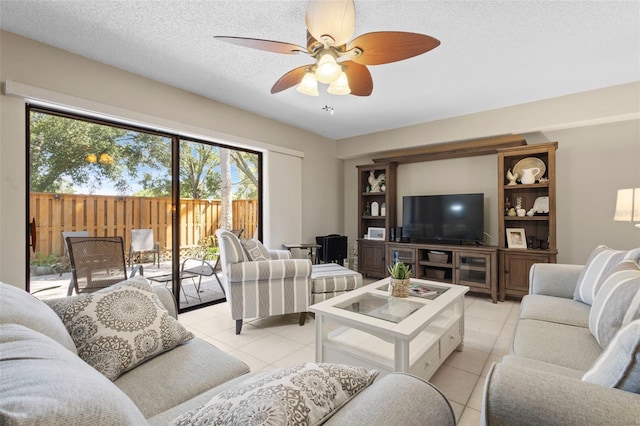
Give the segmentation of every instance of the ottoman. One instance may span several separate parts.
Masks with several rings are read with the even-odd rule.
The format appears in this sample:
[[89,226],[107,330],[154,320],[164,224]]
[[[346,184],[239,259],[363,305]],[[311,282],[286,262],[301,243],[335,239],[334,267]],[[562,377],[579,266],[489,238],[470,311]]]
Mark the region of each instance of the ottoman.
[[334,297],[345,292],[358,288],[362,285],[362,274],[334,263],[327,263],[325,264],[316,264],[312,265],[311,282],[311,297],[310,304],[314,304]]

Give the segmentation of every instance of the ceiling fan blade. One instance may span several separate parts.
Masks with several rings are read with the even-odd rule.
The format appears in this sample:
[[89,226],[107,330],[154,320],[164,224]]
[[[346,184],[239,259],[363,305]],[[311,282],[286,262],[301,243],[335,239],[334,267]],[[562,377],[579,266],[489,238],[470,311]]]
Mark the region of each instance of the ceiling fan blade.
[[339,46],[348,42],[353,35],[355,28],[355,8],[353,0],[311,0],[308,5],[306,15],[306,26],[315,39],[322,40],[324,36],[331,36],[335,42],[331,45]]
[[283,75],[274,85],[271,90],[271,95],[287,89],[300,83],[306,72],[309,66],[308,64],[303,66],[299,67],[292,70]]
[[259,39],[227,36],[214,36],[216,39],[233,44],[247,47],[277,53],[290,54],[307,53],[306,49],[300,46],[294,44],[283,42]]
[[344,66],[352,96],[353,95],[360,96],[367,96],[371,95],[373,88],[373,83],[371,74],[365,65],[359,64],[352,61],[346,61],[339,63]]
[[361,35],[350,42],[347,47],[347,51],[357,47],[362,50],[362,54],[358,56],[352,56],[351,59],[355,62],[365,65],[376,65],[389,63],[406,59],[425,53],[440,45],[440,41],[430,36],[416,33],[387,31],[383,32],[374,32]]

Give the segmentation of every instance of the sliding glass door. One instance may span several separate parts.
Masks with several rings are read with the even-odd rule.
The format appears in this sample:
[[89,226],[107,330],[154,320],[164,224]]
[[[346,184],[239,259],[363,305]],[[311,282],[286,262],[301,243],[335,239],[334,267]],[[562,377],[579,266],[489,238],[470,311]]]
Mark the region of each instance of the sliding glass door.
[[[254,237],[259,229],[261,162],[261,153],[233,149],[203,141],[181,139],[176,135],[34,107],[28,107],[28,218],[30,231],[29,242],[28,289],[39,297],[45,298],[65,295],[70,287],[72,273],[64,236],[121,236],[127,267],[142,265],[144,274],[153,284],[171,287],[183,310],[224,300],[219,271],[215,230],[220,227],[231,229],[242,228],[244,236]],[[150,233],[150,246],[139,246],[138,236],[141,232]],[[210,264],[212,269],[201,268]]]
[[190,309],[202,303],[214,303],[225,299],[221,270],[218,260],[219,255],[215,233],[218,228],[237,230],[245,238],[256,237],[259,230],[260,154],[228,148],[199,141],[182,139],[180,145],[179,185],[180,189],[180,243],[181,263],[180,268],[183,278],[181,309]]

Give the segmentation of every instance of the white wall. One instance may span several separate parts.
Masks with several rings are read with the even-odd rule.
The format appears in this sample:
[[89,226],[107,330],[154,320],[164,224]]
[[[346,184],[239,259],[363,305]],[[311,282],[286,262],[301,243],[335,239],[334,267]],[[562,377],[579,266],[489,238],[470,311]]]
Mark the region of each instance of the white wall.
[[484,202],[484,213],[485,231],[491,237],[487,244],[497,244],[497,230],[498,226],[496,213],[497,205],[497,160],[494,155],[470,157],[422,163],[412,163],[399,166],[397,172],[398,176],[397,197],[397,214],[398,226],[402,226],[402,197],[406,195],[427,195],[473,193],[483,193],[485,197]]
[[[0,31],[0,82],[15,88],[14,92],[32,92],[83,108],[138,122],[153,124],[164,128],[268,151],[275,166],[268,169],[266,178],[271,202],[265,214],[267,221],[264,230],[271,248],[281,248],[282,243],[309,241],[317,234],[343,229],[342,184],[343,162],[335,157],[335,142],[299,129],[153,81],[5,31]],[[2,93],[0,101],[0,280],[19,286],[25,286],[27,257],[26,226],[26,167],[25,98]],[[298,155],[298,161],[291,162],[289,157]]]
[[617,190],[623,188],[640,187],[640,120],[628,121],[546,132],[527,136],[532,142],[541,141],[558,141],[557,163],[557,238],[560,262],[583,264],[592,250],[599,243],[616,248],[625,249],[640,247],[640,229],[630,224],[613,220]]
[[382,153],[402,148],[417,147],[431,144],[511,134],[523,134],[581,127],[605,123],[640,119],[640,81],[508,107],[440,120],[372,134],[342,139],[337,146],[337,157],[342,158],[350,158],[375,157],[374,153]]

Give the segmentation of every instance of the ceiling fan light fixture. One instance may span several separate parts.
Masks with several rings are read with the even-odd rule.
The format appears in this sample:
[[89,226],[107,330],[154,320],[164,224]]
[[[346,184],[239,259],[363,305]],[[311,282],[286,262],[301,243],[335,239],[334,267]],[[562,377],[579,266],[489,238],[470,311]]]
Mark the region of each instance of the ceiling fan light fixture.
[[331,83],[330,84],[328,90],[327,88],[328,93],[335,95],[346,95],[352,93],[348,83],[348,79],[346,74],[343,70],[339,75],[338,79]]
[[307,71],[304,76],[301,82],[297,87],[296,90],[301,93],[306,95],[313,96],[319,96],[316,77],[314,73],[310,71]]
[[336,56],[334,52],[330,50],[326,50],[321,54],[317,64],[315,75],[318,81],[325,84],[329,84],[333,82],[339,78],[342,71],[341,67],[336,60]]

